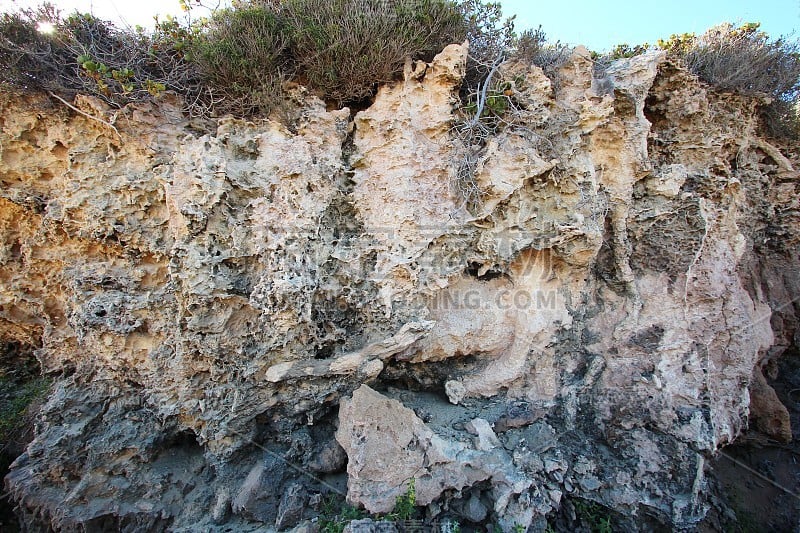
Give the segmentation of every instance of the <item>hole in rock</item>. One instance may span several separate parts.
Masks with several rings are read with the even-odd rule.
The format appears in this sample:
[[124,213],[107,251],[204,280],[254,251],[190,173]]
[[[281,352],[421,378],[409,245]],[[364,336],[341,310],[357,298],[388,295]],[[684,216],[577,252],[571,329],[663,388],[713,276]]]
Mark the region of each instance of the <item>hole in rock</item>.
[[188,428],[184,430],[180,431],[167,440],[166,445],[167,448],[189,449],[194,448],[200,448],[200,445],[194,432]]
[[316,349],[314,357],[317,359],[328,359],[334,356],[335,350],[332,344],[328,343]]
[[484,270],[484,265],[477,262],[470,262],[465,270],[467,274],[482,281],[488,281],[502,277],[506,274],[501,271],[493,269]]

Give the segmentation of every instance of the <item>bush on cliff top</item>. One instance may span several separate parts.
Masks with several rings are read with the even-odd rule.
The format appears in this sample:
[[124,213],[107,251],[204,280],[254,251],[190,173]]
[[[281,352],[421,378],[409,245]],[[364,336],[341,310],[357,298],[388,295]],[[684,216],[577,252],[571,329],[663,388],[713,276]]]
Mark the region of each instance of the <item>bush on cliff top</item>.
[[[666,51],[672,59],[677,61],[708,84],[726,90],[754,96],[765,95],[772,99],[772,103],[762,106],[764,124],[770,134],[786,137],[800,137],[800,118],[797,113],[800,100],[800,44],[799,40],[783,37],[773,40],[755,23],[747,23],[739,26],[726,23],[711,28],[702,35],[688,34],[678,34],[657,42],[657,47]],[[631,57],[645,52],[652,47],[646,43],[632,47],[626,44],[619,45],[607,54],[598,58],[598,63],[602,66],[616,59]]]
[[783,37],[772,41],[765,32],[759,30],[759,24],[750,23],[737,26],[727,23],[711,28],[701,36],[687,35],[672,36],[669,40],[658,42],[659,47],[680,58],[690,70],[703,80],[723,89],[733,90],[746,94],[766,94],[776,98],[795,98],[800,90],[800,45],[796,42]]
[[465,22],[456,4],[447,0],[284,0],[280,6],[280,13],[285,18],[291,37],[291,49],[299,71],[308,81],[310,85],[322,91],[326,97],[341,102],[360,99],[373,94],[376,84],[391,81],[402,69],[406,57],[430,59],[450,43],[463,41],[466,34]]
[[206,21],[193,43],[191,55],[213,92],[226,97],[216,107],[239,114],[248,114],[253,111],[266,112],[278,103],[282,83],[296,76],[323,97],[341,103],[359,100],[372,94],[377,84],[390,81],[401,71],[406,57],[429,58],[449,43],[464,40],[464,21],[455,4],[444,0],[285,0],[281,2],[255,2],[217,11]]
[[284,80],[290,77],[294,69],[289,52],[289,33],[285,23],[278,15],[274,8],[265,5],[234,9],[224,9],[216,12],[208,19],[190,44],[190,58],[192,63],[198,66],[203,79],[214,96],[215,110],[220,113],[230,112],[237,115],[250,115],[256,113],[268,113],[280,100],[280,87]]
[[759,30],[759,24],[750,23],[739,26],[724,24],[712,28],[700,36],[673,36],[669,41],[660,41],[659,46],[681,59],[689,69],[701,79],[717,87],[750,95],[764,94],[772,98],[772,103],[762,108],[765,127],[772,135],[787,137],[800,137],[800,118],[797,113],[800,100],[800,45],[798,41],[782,37],[772,41],[765,32]]
[[[111,24],[88,15],[75,14],[65,18],[51,5],[4,14],[0,20],[0,82],[21,89],[39,89],[72,98],[78,92],[94,93],[113,105],[122,105],[169,89],[189,97],[190,108],[243,115],[269,112],[281,98],[281,84],[296,77],[328,99],[341,103],[356,101],[372,94],[379,83],[390,81],[401,73],[406,56],[429,60],[447,44],[464,41],[468,28],[467,11],[452,0],[254,0],[236,3],[234,8],[214,10],[210,16],[185,25],[171,19],[159,23],[153,33],[117,29]],[[38,31],[42,20],[52,24],[52,33]]]
[[[185,40],[178,35],[179,26],[174,22],[160,24],[152,34],[141,31],[120,30],[110,23],[88,14],[74,14],[64,18],[56,8],[47,3],[38,8],[3,14],[0,18],[0,82],[10,87],[25,90],[44,90],[70,99],[79,93],[96,94],[113,105],[123,105],[130,102],[144,99],[168,89],[184,95],[190,99],[203,89],[196,70],[184,57]],[[42,24],[50,25],[50,31],[41,31]]]
[[[184,96],[190,113],[204,115],[230,113],[240,116],[270,113],[281,101],[284,82],[296,79],[324,97],[343,105],[373,95],[377,85],[398,78],[407,56],[427,60],[449,43],[470,40],[470,59],[461,98],[470,102],[495,62],[506,55],[544,66],[558,63],[568,48],[547,44],[540,29],[516,36],[512,18],[503,18],[500,4],[473,0],[248,0],[234,3],[234,8],[214,10],[209,17],[183,24],[172,18],[158,22],[153,32],[121,30],[90,15],[76,13],[65,18],[51,5],[0,15],[0,82],[13,88],[41,90],[72,99],[79,92],[95,94],[116,107],[170,90]],[[735,26],[726,23],[700,36],[679,35],[658,44],[706,82],[727,90],[772,96],[774,103],[763,107],[766,127],[775,135],[800,136],[797,101],[800,93],[800,44],[784,37],[773,41],[754,24]],[[633,56],[649,48],[645,46],[620,47],[604,59]],[[49,34],[38,28],[43,21],[53,25]],[[183,0],[187,8],[198,0]]]

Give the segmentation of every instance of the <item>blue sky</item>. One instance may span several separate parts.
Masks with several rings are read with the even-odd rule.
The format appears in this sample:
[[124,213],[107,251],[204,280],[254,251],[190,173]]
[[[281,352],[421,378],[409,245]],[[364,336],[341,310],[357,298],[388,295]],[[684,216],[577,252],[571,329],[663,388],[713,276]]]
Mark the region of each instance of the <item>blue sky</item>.
[[[675,33],[693,32],[700,33],[712,26],[722,22],[762,22],[762,28],[774,37],[795,32],[795,37],[800,37],[800,0],[653,0],[649,1],[615,0],[501,0],[505,14],[517,14],[517,29],[541,26],[549,37],[570,44],[583,44],[596,51],[605,50],[619,43],[636,44],[655,41]],[[138,24],[145,26],[150,25],[154,14],[179,13],[178,0],[50,0],[68,13],[77,8],[83,11],[91,11],[101,18],[123,20],[132,26]],[[42,0],[0,0],[0,7],[38,5]],[[216,0],[210,0],[206,3],[214,4]]]
[[774,37],[795,33],[795,37],[800,37],[800,0],[672,0],[634,1],[570,0],[564,1],[500,0],[506,15],[517,14],[516,29],[541,26],[549,38],[571,44],[583,44],[591,49],[599,51],[605,50],[619,43],[638,44],[644,42],[654,43],[658,38],[665,38],[674,33],[701,33],[710,27],[723,22],[762,22],[762,29]]

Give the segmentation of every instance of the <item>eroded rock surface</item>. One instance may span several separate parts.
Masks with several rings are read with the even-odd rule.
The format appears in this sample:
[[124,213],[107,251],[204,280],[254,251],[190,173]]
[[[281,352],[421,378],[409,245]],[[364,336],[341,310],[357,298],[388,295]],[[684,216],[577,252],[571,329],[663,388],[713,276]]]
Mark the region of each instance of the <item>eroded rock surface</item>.
[[324,103],[309,95],[291,128],[272,121],[220,120],[212,133],[198,131],[169,98],[113,112],[87,97],[75,105],[114,124],[120,133],[40,98],[3,96],[0,118],[0,333],[2,340],[36,347],[43,368],[57,379],[27,452],[17,460],[5,482],[28,524],[61,529],[181,530],[304,526],[321,494],[337,490],[345,467],[349,500],[374,512],[388,512],[411,478],[429,515],[539,528],[565,498],[583,497],[611,508],[636,526],[645,518],[677,527],[691,526],[704,515],[704,469],[707,457],[739,436],[750,420],[778,439],[790,435],[788,418],[762,375],[782,352],[799,341],[798,155],[759,133],[755,100],[713,91],[655,52],[616,62],[598,79],[587,51],[579,47],[551,80],[535,65],[504,64],[518,108],[513,122],[485,140],[473,176],[483,195],[479,206],[466,206],[455,179],[465,149],[453,133],[467,48],[452,44],[429,64],[410,65],[404,81],[381,87],[372,106],[351,116],[349,109],[327,111]]

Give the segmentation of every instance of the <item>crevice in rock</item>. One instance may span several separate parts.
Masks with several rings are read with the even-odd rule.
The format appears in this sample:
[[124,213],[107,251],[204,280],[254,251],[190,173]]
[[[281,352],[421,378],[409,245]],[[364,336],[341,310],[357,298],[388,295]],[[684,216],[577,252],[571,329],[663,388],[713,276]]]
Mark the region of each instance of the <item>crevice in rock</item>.
[[490,266],[482,264],[478,262],[473,261],[469,262],[465,270],[465,274],[474,277],[481,281],[489,281],[500,278],[509,277],[507,273],[501,270],[493,268]]
[[393,359],[387,362],[385,367],[378,378],[381,387],[391,387],[420,392],[429,392],[444,396],[444,384],[448,381],[471,375],[477,374],[488,363],[478,354],[465,354],[461,356],[443,361],[416,363]]
[[202,449],[198,441],[197,436],[191,429],[186,429],[177,432],[167,439],[163,446],[166,449],[176,449],[192,453],[197,450],[201,450]]
[[604,222],[603,240],[594,265],[594,270],[595,276],[615,292],[621,295],[625,294],[626,288],[625,282],[622,278],[618,268],[618,263],[615,252],[615,248],[612,244],[613,232],[612,220],[610,215],[606,215]]

